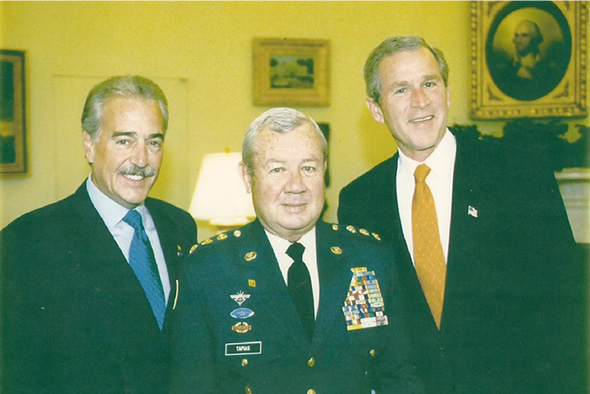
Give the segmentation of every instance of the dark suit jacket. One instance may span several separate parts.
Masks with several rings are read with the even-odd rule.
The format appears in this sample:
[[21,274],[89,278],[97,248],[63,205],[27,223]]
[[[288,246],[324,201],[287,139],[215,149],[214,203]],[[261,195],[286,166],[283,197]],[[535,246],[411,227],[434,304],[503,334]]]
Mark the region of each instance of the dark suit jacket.
[[406,342],[410,344],[414,361],[425,380],[428,392],[503,393],[585,392],[582,277],[583,267],[574,257],[574,242],[557,185],[551,171],[543,168],[524,152],[509,152],[498,142],[473,141],[457,136],[457,153],[455,165],[450,238],[447,266],[447,279],[441,331],[437,331],[421,289],[401,228],[396,193],[397,154],[352,182],[341,191],[338,212],[339,221],[369,228],[380,233],[383,239],[394,247],[396,255],[396,271],[404,304],[402,320],[407,329]]
[[[259,222],[255,221],[236,232],[224,233],[210,245],[200,246],[186,262],[186,268],[180,284],[178,307],[173,313],[173,341],[172,386],[175,393],[201,392],[206,393],[303,393],[312,387],[319,393],[368,393],[371,387],[383,388],[389,392],[402,383],[401,392],[412,392],[409,364],[402,364],[402,349],[397,346],[397,308],[395,304],[396,291],[391,276],[393,253],[368,234],[352,233],[342,227],[334,231],[331,225],[321,222],[316,225],[317,255],[321,293],[313,339],[310,344],[300,323],[270,243]],[[390,325],[347,331],[342,309],[351,281],[353,267],[365,267],[376,272]],[[232,312],[241,307],[230,297],[242,292],[249,296],[241,306],[255,313],[250,317],[231,317]],[[251,328],[240,334],[234,326],[241,322]]]
[[[144,393],[167,392],[169,351],[164,336],[160,331],[141,286],[116,243],[90,200],[84,183],[74,194],[61,201],[24,215],[7,226],[0,234],[0,244],[2,271],[2,371],[3,393]],[[173,287],[170,304],[174,298],[175,270],[181,255],[196,242],[196,226],[189,214],[163,201],[148,198],[146,205],[155,222]]]

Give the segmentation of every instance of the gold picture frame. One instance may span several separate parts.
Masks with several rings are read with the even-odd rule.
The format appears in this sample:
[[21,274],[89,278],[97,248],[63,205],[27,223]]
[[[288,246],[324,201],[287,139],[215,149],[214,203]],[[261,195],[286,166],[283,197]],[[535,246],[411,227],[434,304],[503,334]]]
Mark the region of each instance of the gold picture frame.
[[25,105],[25,52],[14,50],[0,50],[0,177],[28,174]]
[[513,2],[497,1],[491,2],[471,1],[471,30],[470,115],[472,119],[498,119],[584,116],[588,114],[587,89],[588,1],[517,1]]
[[253,42],[253,104],[259,106],[303,106],[324,107],[330,105],[330,44],[329,40],[307,39],[255,38]]

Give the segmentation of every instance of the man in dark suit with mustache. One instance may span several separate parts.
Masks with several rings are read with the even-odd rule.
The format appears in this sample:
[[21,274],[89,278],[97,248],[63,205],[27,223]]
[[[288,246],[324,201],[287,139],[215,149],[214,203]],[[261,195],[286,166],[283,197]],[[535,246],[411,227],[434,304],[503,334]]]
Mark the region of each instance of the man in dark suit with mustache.
[[166,309],[174,301],[176,268],[180,259],[197,240],[196,225],[188,213],[165,202],[147,197],[159,173],[168,118],[167,102],[163,92],[153,81],[137,76],[112,77],[94,87],[87,97],[82,116],[84,151],[92,170],[90,175],[74,194],[60,201],[24,215],[7,226],[0,234],[0,259],[2,266],[2,377],[2,393],[166,393],[168,388],[169,348],[164,334]]
[[575,258],[573,237],[552,171],[524,152],[511,152],[498,144],[488,145],[450,132],[447,127],[449,103],[448,66],[441,52],[418,37],[391,37],[375,48],[365,63],[368,107],[374,119],[388,127],[398,146],[398,153],[352,182],[341,191],[338,212],[339,222],[369,228],[381,234],[384,241],[395,248],[397,277],[400,281],[400,295],[405,303],[398,316],[407,330],[406,343],[429,393],[527,393],[584,392],[583,294],[580,290],[582,265]]

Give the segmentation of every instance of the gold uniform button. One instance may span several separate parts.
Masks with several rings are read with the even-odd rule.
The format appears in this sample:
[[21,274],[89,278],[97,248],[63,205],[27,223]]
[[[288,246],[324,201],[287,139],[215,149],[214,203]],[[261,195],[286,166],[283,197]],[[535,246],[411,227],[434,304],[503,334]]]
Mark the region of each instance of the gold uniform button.
[[252,389],[248,386],[245,386],[245,393],[247,394],[251,394],[253,393]]
[[246,367],[248,364],[248,359],[242,359],[241,364],[242,367]]
[[307,363],[310,368],[313,367],[314,367],[315,363],[315,358],[313,357],[311,357],[308,361]]
[[369,352],[369,353],[371,357],[375,357],[376,352],[375,349],[371,349]]
[[308,389],[307,392],[307,394],[316,394],[316,391],[313,389]]

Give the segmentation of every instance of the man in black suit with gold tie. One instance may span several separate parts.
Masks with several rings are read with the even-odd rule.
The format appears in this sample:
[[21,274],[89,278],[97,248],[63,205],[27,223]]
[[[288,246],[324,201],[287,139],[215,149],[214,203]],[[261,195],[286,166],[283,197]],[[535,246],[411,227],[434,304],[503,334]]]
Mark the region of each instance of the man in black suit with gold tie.
[[414,361],[426,384],[427,392],[438,393],[576,393],[585,391],[583,317],[580,266],[574,255],[574,241],[552,171],[526,152],[511,152],[499,144],[485,144],[451,133],[447,128],[449,103],[448,66],[441,52],[418,37],[391,37],[375,48],[365,63],[368,107],[374,119],[388,127],[398,146],[398,153],[350,183],[340,193],[338,215],[340,223],[370,228],[380,234],[384,241],[394,246],[397,276],[401,284],[400,296],[404,303],[400,317],[407,330],[406,337]]
[[159,173],[168,118],[167,102],[163,92],[154,82],[139,76],[112,77],[94,87],[88,95],[82,116],[84,152],[92,170],[90,175],[74,194],[60,201],[24,215],[7,226],[0,234],[2,329],[2,393],[167,393],[168,389],[169,348],[164,334],[166,306],[171,305],[175,294],[175,271],[180,259],[196,243],[197,235],[195,223],[188,213],[165,202],[146,197]]

